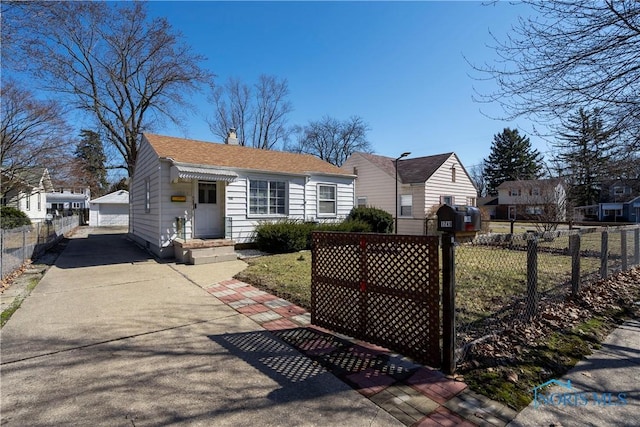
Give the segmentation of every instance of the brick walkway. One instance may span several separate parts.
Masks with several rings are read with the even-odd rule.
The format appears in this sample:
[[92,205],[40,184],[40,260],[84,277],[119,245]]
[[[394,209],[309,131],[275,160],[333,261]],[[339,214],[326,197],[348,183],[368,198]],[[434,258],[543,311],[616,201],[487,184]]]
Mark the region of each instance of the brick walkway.
[[239,312],[246,315],[266,329],[332,373],[408,426],[469,426],[484,425],[503,426],[516,416],[516,412],[505,406],[470,391],[464,383],[448,378],[439,371],[417,364],[410,360],[385,349],[310,325],[311,316],[305,309],[238,280],[232,279],[220,282],[206,289],[210,293]]

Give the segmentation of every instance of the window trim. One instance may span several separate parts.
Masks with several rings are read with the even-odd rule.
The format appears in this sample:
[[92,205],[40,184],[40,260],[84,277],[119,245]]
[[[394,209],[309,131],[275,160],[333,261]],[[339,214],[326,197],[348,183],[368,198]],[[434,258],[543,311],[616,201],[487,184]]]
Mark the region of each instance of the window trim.
[[31,199],[30,201],[31,196],[31,192],[27,193],[26,194],[26,210],[29,211],[31,210]]
[[[412,207],[413,203],[413,194],[401,194],[400,197],[399,203],[400,209],[399,216],[401,217],[408,218],[412,218],[413,216],[413,212]],[[407,207],[411,209],[409,214],[404,214],[402,209]],[[403,198],[405,198],[405,202],[407,197],[408,197],[411,203],[409,204],[403,204]]]
[[150,178],[148,177],[146,178],[145,179],[145,213],[150,213],[151,209],[151,205],[150,184]]
[[[322,183],[318,183],[316,187],[317,196],[316,198],[316,202],[317,216],[324,218],[332,218],[337,217],[338,203],[338,193],[337,184]],[[321,200],[320,193],[321,195],[320,188],[325,187],[333,188],[333,199],[329,199]],[[320,202],[333,202],[334,206],[333,212],[329,213],[322,213],[320,210]]]
[[[455,200],[453,195],[441,195],[440,198],[440,204],[448,204],[452,206],[454,205]],[[446,203],[445,199],[447,198],[450,198],[451,203]]]
[[[253,178],[247,177],[246,200],[246,210],[247,218],[283,218],[288,216],[289,206],[289,182],[285,180],[265,178]],[[251,213],[251,182],[267,182],[267,213]],[[283,213],[270,213],[271,203],[270,205],[271,198],[269,195],[272,183],[284,183]]]

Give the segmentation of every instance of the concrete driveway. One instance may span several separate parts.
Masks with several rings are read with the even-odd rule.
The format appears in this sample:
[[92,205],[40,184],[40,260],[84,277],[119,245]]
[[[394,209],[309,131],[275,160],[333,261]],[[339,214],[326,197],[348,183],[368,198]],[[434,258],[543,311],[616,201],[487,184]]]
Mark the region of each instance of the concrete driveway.
[[244,267],[241,261],[189,268],[168,263],[159,263],[120,234],[111,230],[88,229],[70,239],[69,244],[35,289],[0,332],[1,424],[19,426],[83,425],[136,426],[178,425],[229,426],[245,425],[286,426],[323,425],[376,426],[401,425],[396,419],[257,325],[201,288],[229,277]]

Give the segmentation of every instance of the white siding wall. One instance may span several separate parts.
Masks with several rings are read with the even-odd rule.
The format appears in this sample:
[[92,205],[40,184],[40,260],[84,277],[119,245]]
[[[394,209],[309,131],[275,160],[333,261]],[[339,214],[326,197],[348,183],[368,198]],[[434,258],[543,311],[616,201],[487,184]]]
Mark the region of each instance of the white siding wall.
[[[425,184],[425,211],[427,212],[431,210],[433,206],[437,206],[441,204],[441,196],[453,196],[453,204],[462,205],[468,205],[468,198],[476,198],[477,194],[476,190],[471,180],[465,172],[462,166],[455,155],[452,154],[428,180]],[[455,166],[456,171],[455,176],[455,182],[452,182],[452,166]]]
[[[129,230],[133,237],[140,243],[145,245],[159,256],[160,238],[159,228],[160,212],[160,162],[158,156],[143,137],[138,153],[134,175],[131,180],[130,191],[130,213]],[[145,183],[148,178],[150,185],[150,212],[146,212],[145,205]]]
[[[25,193],[20,193],[20,196],[17,202],[18,204],[18,209],[26,213],[29,218],[34,222],[39,222],[44,220],[46,216],[46,193],[42,192],[38,192],[41,190],[35,190],[28,195]],[[27,197],[30,201],[29,209],[27,211]],[[38,209],[38,197],[40,197],[40,209]]]
[[[171,183],[170,172],[171,166],[168,161],[160,161],[160,174],[161,192],[159,201],[160,219],[160,248],[172,248],[172,241],[176,238],[181,238],[184,236],[178,234],[177,222],[176,218],[185,218],[185,235],[187,239],[192,238],[193,214],[194,197],[193,192],[193,183],[190,181]],[[171,202],[171,195],[186,196],[186,202]]]
[[[296,177],[271,174],[247,173],[239,176],[237,180],[227,186],[226,209],[225,217],[231,217],[232,225],[232,239],[237,243],[246,243],[253,240],[255,227],[259,222],[268,221],[273,221],[286,218],[311,221],[320,220],[335,220],[345,218],[353,207],[353,180],[349,178],[313,176],[309,178],[305,177]],[[287,215],[269,216],[254,216],[248,215],[248,182],[252,179],[283,181],[287,181]],[[337,216],[330,218],[317,218],[317,184],[335,184],[337,188]]]
[[367,206],[382,209],[395,216],[395,177],[388,174],[357,153],[353,154],[355,155],[350,156],[341,168],[348,173],[354,173],[354,166],[357,170],[358,175],[355,181],[355,198],[367,197]]

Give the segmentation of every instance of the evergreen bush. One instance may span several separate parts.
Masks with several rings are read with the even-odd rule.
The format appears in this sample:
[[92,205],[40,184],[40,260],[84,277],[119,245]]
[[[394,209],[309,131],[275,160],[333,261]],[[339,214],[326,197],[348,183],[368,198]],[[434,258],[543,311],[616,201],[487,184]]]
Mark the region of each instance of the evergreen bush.
[[5,229],[10,229],[20,227],[26,225],[30,225],[31,221],[29,217],[23,212],[13,207],[7,206],[0,206],[0,228]]
[[370,226],[370,231],[378,233],[391,233],[393,230],[393,225],[394,223],[393,216],[384,210],[372,207],[354,207],[351,211],[347,219],[351,221],[362,221],[368,223]]

